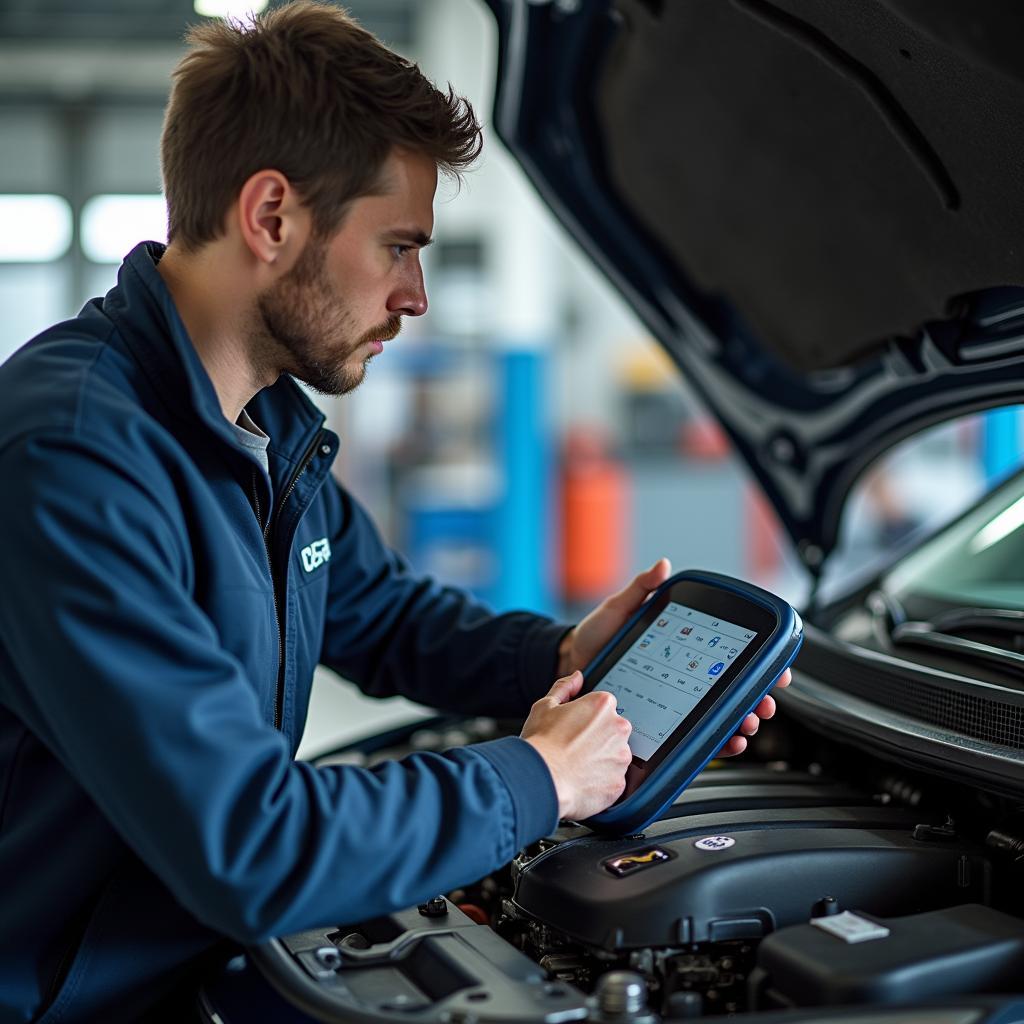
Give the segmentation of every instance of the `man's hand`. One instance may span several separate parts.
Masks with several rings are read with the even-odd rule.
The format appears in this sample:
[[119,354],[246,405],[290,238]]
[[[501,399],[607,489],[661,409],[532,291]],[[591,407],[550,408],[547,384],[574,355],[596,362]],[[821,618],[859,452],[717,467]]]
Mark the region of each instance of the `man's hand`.
[[661,558],[649,569],[641,573],[621,591],[607,598],[585,617],[563,640],[559,650],[559,665],[558,674],[563,677],[586,667],[615,634],[640,607],[655,590],[671,576],[671,564],[667,558]]
[[570,676],[558,679],[548,694],[534,704],[520,735],[538,751],[551,773],[558,799],[560,818],[582,820],[607,808],[618,798],[625,786],[625,772],[632,759],[628,740],[631,724],[616,713],[616,698],[607,691],[592,692],[574,700],[582,685],[582,673],[574,672]]
[[[662,558],[647,570],[639,574],[621,591],[604,600],[564,637],[559,650],[559,675],[565,677],[589,664],[600,651],[658,587],[671,576],[671,564],[667,558]],[[737,735],[733,736],[719,751],[718,756],[732,756],[743,752],[747,745],[747,739],[757,732],[760,721],[770,719],[776,712],[775,700],[768,694],[744,720]],[[775,688],[784,688],[790,684],[791,676],[788,668],[775,684]]]
[[[770,695],[766,695],[759,703],[752,713],[748,714],[741,724],[739,732],[730,739],[718,752],[716,756],[721,757],[733,756],[741,753],[747,748],[747,738],[756,735],[761,720],[768,720],[774,716],[776,709],[775,699]],[[773,686],[774,689],[784,688],[790,685],[791,679],[790,669],[786,669]]]

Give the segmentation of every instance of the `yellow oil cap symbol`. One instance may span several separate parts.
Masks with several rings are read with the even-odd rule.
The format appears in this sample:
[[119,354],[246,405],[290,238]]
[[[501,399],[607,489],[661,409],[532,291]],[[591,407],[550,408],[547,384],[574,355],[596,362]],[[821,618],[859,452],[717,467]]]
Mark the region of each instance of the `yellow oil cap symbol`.
[[605,868],[615,876],[622,877],[640,870],[671,859],[671,855],[665,849],[654,847],[643,851],[610,859],[604,863]]

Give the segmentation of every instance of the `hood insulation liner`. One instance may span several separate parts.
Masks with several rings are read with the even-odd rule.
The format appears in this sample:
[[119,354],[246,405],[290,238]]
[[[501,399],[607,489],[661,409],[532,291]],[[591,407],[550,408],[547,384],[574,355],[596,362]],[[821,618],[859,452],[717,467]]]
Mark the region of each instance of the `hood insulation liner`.
[[679,271],[704,291],[724,298],[741,311],[755,336],[793,369],[804,372],[854,363],[888,338],[912,336],[923,323],[957,315],[959,298],[992,287],[1024,283],[1024,4],[902,0],[615,0],[621,24],[599,76],[597,118],[611,187]]

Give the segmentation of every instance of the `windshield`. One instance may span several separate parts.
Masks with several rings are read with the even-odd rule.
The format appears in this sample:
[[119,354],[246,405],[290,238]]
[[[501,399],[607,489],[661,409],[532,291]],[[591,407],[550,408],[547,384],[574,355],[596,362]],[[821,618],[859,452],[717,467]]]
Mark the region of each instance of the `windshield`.
[[933,601],[949,607],[969,607],[1024,610],[1024,471],[1014,475],[976,507],[899,563],[883,580],[883,589],[902,604],[915,605],[915,599]]

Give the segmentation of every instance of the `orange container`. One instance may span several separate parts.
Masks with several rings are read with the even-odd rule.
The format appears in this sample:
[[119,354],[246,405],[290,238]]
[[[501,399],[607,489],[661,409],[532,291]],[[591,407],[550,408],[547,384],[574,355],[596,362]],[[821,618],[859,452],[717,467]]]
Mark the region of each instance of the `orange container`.
[[621,587],[628,569],[629,525],[628,474],[622,464],[609,455],[601,438],[592,432],[576,431],[567,438],[562,468],[562,589],[565,602],[573,603],[603,598]]

